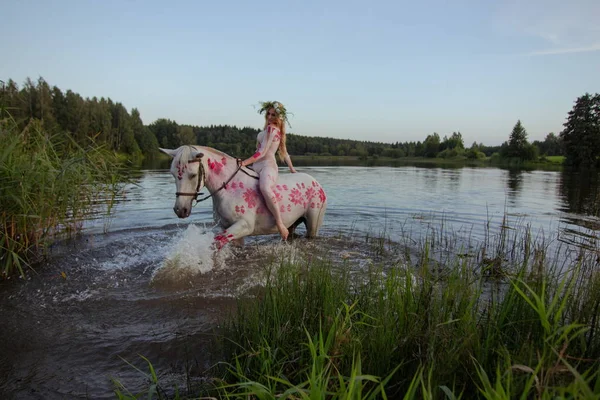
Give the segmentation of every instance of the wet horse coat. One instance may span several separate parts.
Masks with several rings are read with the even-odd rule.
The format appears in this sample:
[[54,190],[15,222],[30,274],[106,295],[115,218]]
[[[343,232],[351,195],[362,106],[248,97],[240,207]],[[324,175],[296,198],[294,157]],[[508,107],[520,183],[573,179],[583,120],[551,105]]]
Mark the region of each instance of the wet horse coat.
[[[197,199],[200,190],[205,186],[211,194],[215,218],[224,231],[215,236],[215,242],[219,248],[233,240],[241,239],[246,236],[278,233],[274,218],[266,206],[258,185],[257,174],[246,168],[238,169],[236,159],[224,153],[209,147],[199,146],[182,146],[177,149],[159,149],[172,157],[171,172],[176,180],[176,198],[174,210],[178,217],[185,218],[191,214],[193,200]],[[327,197],[321,185],[310,175],[303,173],[279,174],[279,180],[273,185],[274,198],[286,227],[293,228],[302,222],[306,225],[307,237],[315,237],[322,223],[327,203]]]

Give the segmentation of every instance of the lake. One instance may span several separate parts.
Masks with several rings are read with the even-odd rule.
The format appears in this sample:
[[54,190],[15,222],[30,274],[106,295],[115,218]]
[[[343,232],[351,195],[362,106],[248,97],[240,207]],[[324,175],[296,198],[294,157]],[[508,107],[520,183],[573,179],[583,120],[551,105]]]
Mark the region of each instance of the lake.
[[[311,241],[297,240],[293,244],[281,243],[276,235],[248,238],[245,248],[227,247],[215,255],[209,249],[214,231],[211,201],[197,204],[190,218],[180,221],[173,212],[175,181],[166,169],[136,171],[135,182],[119,197],[110,217],[87,221],[82,237],[53,246],[45,266],[27,279],[4,282],[0,288],[0,311],[3,317],[0,350],[0,397],[5,398],[34,399],[58,399],[74,397],[114,398],[110,378],[117,378],[133,389],[143,387],[146,379],[123,360],[145,369],[139,354],[146,356],[163,375],[161,382],[185,387],[185,373],[194,376],[211,366],[215,359],[211,344],[214,327],[235,303],[235,298],[259,284],[265,266],[283,254],[301,258],[323,253],[332,258],[357,261],[353,268],[360,269],[374,260],[367,238],[385,237],[389,243],[418,243],[431,235],[452,236],[456,246],[467,252],[507,227],[516,232],[528,230],[536,240],[541,240],[561,258],[582,247],[597,250],[600,208],[598,175],[550,171],[523,171],[492,168],[435,168],[420,166],[379,167],[307,166],[297,168],[314,176],[328,192],[328,206],[320,238]],[[375,261],[382,264],[398,262],[396,255],[383,255]]]

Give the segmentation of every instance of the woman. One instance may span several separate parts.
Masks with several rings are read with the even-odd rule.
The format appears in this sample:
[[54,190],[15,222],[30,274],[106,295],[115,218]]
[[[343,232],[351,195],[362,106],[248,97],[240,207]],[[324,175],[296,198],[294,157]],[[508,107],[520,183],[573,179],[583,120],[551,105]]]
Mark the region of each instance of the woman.
[[277,183],[278,175],[278,167],[275,156],[278,149],[281,161],[285,161],[292,173],[296,173],[286,149],[286,135],[285,122],[288,122],[286,109],[281,103],[274,101],[261,103],[260,115],[265,112],[265,122],[264,129],[257,135],[257,149],[254,155],[247,159],[239,162],[241,166],[246,166],[252,164],[254,169],[259,175],[259,187],[266,204],[275,219],[277,227],[283,240],[286,241],[289,233],[282,220],[279,209],[276,204],[277,199],[273,189]]

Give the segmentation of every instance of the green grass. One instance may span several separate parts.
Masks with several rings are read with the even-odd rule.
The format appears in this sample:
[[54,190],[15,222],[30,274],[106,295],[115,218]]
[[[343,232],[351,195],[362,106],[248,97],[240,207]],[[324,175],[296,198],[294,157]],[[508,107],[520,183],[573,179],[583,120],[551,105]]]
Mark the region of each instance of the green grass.
[[56,238],[76,233],[85,219],[102,209],[109,212],[114,202],[115,195],[120,188],[122,175],[118,172],[115,155],[90,142],[89,146],[83,147],[77,144],[65,134],[52,135],[45,131],[41,121],[33,120],[22,130],[18,130],[16,123],[9,117],[0,121],[0,207],[0,279],[9,277],[15,273],[23,276],[31,265],[40,259],[46,247]]
[[563,164],[565,159],[565,157],[563,156],[546,156],[545,159],[552,163],[559,164]]
[[304,259],[278,256],[265,268],[264,286],[252,295],[240,298],[236,312],[230,316],[218,331],[222,362],[207,372],[206,377],[212,386],[176,395],[176,399],[204,396],[223,398],[365,399],[370,398],[440,399],[454,398],[509,399],[600,398],[600,378],[598,374],[600,355],[600,274],[597,270],[595,253],[583,250],[569,258],[560,247],[555,254],[547,254],[548,244],[525,229],[518,229],[505,219],[502,229],[489,235],[481,245],[465,253],[453,236],[439,228],[417,243],[417,253],[404,250],[405,244],[366,238],[373,246],[373,264],[366,270],[357,269],[350,259],[342,260],[314,253]]
[[[521,274],[507,280],[511,285],[501,300],[482,309],[481,281],[459,267],[440,276],[422,267],[415,279],[403,269],[391,269],[385,276],[379,271],[372,271],[365,282],[352,282],[346,274],[333,272],[330,265],[317,265],[301,268],[283,264],[265,290],[266,294],[258,301],[241,304],[238,313],[224,335],[227,342],[235,344],[228,351],[236,361],[227,378],[233,386],[253,382],[263,385],[274,398],[292,386],[307,385],[306,378],[313,373],[305,368],[314,362],[315,354],[310,350],[314,342],[326,353],[327,363],[319,372],[326,376],[328,391],[335,393],[344,387],[337,382],[351,376],[360,359],[360,370],[372,377],[386,377],[388,395],[396,398],[412,391],[413,379],[427,370],[428,389],[418,388],[413,398],[438,398],[448,389],[456,396],[476,397],[484,385],[484,371],[515,372],[509,384],[502,387],[511,395],[541,392],[550,395],[569,391],[590,390],[597,376],[598,340],[589,335],[590,325],[578,322],[566,311],[577,273],[562,280],[549,291],[550,282],[545,280],[527,285]],[[581,370],[582,381],[568,369]],[[366,384],[364,390],[374,390],[376,386]],[[587,300],[597,302],[597,293]],[[528,375],[515,373],[529,371]]]

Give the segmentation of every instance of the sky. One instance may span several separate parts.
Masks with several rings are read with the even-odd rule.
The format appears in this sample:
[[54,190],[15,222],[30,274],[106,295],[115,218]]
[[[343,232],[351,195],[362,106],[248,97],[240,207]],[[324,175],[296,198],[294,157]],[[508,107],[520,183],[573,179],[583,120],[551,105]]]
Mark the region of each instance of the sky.
[[543,140],[549,132],[559,133],[577,97],[600,90],[600,0],[447,1],[355,0],[253,1],[176,1],[0,0],[0,80],[14,79],[21,87],[26,78],[41,78],[65,91],[69,89],[86,97],[109,97],[129,109],[138,108],[145,125],[161,118],[198,126],[221,124],[262,128],[263,120],[255,108],[260,101],[280,100],[292,114],[289,132],[302,135],[386,142],[422,141],[435,131],[442,137],[460,131],[467,147],[475,141],[491,146],[505,142],[519,119],[527,131],[529,141]]

